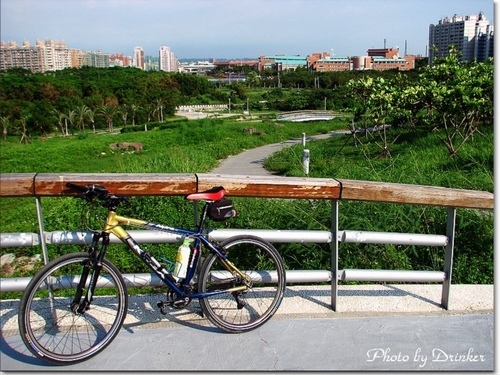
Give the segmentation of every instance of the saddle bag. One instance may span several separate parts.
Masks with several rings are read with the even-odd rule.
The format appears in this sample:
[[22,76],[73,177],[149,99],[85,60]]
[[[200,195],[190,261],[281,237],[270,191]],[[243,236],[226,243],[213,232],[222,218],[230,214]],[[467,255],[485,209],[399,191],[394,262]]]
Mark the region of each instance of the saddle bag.
[[224,221],[232,217],[238,216],[236,211],[235,211],[231,200],[225,198],[211,203],[209,203],[208,207],[207,214],[209,218],[215,221]]

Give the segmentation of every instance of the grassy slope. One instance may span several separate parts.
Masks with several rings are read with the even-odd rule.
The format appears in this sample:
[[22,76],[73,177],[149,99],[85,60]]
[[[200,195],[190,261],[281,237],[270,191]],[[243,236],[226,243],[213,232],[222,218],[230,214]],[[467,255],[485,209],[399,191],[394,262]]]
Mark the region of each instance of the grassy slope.
[[[343,123],[279,124],[272,122],[217,121],[184,122],[168,124],[169,129],[113,135],[92,135],[67,138],[54,138],[23,145],[14,142],[2,142],[1,172],[138,172],[184,173],[207,172],[216,166],[218,160],[245,149],[300,136],[302,132],[310,134],[341,128]],[[362,138],[363,146],[354,147],[354,141],[343,138],[333,138],[308,144],[311,154],[311,177],[330,177],[444,186],[493,191],[493,152],[492,131],[484,130],[485,136],[477,136],[474,142],[465,146],[459,159],[449,159],[445,149],[431,133],[427,135],[408,133],[398,143],[391,146],[392,159],[377,158],[379,149]],[[343,229],[425,233],[445,233],[445,210],[431,207],[420,207],[354,202],[341,202],[339,227]],[[302,229],[330,230],[330,202],[301,200],[295,201],[273,199],[234,199],[238,209],[242,214],[237,218],[221,225],[237,228]],[[476,210],[458,210],[454,281],[490,283],[493,276],[493,233],[492,216]],[[339,268],[442,269],[443,255],[441,249],[392,246],[379,246],[343,244]],[[192,208],[181,199],[137,198],[124,210],[138,217],[149,218],[162,222],[189,226],[192,222]],[[2,198],[0,202],[0,232],[38,232],[33,200]],[[328,245],[300,244],[278,246],[289,268],[329,269],[330,250]],[[52,198],[43,200],[46,230],[81,229],[80,216],[81,209],[74,200]],[[268,166],[286,175],[303,176],[301,165],[302,146],[293,146],[269,159]],[[111,152],[109,144],[121,141],[143,142],[144,151],[133,153]],[[123,272],[132,272],[132,260],[124,253],[113,248],[109,255]],[[33,254],[40,251],[36,248],[17,249],[16,254]],[[255,127],[260,135],[248,135],[243,130],[248,127]],[[55,254],[72,250],[51,249]],[[2,249],[3,254],[13,249]]]

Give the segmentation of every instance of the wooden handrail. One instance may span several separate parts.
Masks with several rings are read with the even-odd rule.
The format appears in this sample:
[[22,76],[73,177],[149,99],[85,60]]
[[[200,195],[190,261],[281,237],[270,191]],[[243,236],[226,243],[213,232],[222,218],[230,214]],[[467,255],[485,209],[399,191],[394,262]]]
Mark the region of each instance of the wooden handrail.
[[223,185],[229,196],[304,199],[330,199],[425,205],[492,210],[494,206],[494,196],[491,192],[428,186],[381,182],[320,178],[304,178],[269,176],[223,175],[215,174],[163,174],[143,173],[139,174],[109,173],[89,173],[85,174],[65,173],[1,173],[0,178],[0,197],[37,197],[70,195],[65,185],[69,182],[85,185],[91,183],[104,185],[115,194],[133,196],[178,196]]

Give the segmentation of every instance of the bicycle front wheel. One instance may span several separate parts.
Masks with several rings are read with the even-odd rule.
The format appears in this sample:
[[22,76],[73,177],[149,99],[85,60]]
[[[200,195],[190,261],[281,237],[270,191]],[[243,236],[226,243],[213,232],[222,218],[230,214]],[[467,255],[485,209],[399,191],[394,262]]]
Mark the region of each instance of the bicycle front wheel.
[[283,298],[286,285],[284,264],[281,257],[277,250],[269,243],[257,237],[245,236],[237,236],[220,243],[228,259],[244,276],[228,270],[227,266],[214,254],[209,255],[202,266],[199,277],[199,292],[218,292],[199,300],[206,317],[215,325],[226,332],[243,332],[257,328],[271,318],[277,310]]
[[[75,363],[89,358],[101,351],[116,337],[124,321],[127,310],[128,298],[125,284],[121,275],[114,265],[104,259],[92,301],[86,310],[81,312],[71,308],[85,263],[89,260],[89,253],[74,253],[65,255],[50,262],[38,272],[28,285],[20,304],[18,319],[19,328],[22,339],[30,351],[41,359],[58,365]],[[91,265],[89,276],[83,291],[84,296],[94,269]]]

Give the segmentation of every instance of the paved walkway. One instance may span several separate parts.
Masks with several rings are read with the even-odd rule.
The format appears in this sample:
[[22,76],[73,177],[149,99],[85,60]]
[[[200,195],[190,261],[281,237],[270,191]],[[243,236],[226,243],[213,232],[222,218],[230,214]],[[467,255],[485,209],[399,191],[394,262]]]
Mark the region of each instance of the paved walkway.
[[288,286],[282,305],[273,318],[259,329],[243,334],[226,334],[213,327],[200,315],[198,302],[193,302],[187,310],[175,310],[166,316],[161,315],[155,305],[161,295],[133,297],[130,301],[127,319],[121,332],[108,348],[91,359],[76,365],[60,367],[48,365],[31,355],[15,330],[18,301],[2,302],[2,336],[0,340],[1,371],[233,371],[244,370],[248,371],[379,370],[407,371],[412,370],[434,370],[451,371],[458,370],[481,371],[494,369],[493,297],[493,285],[452,285],[450,299],[450,310],[446,311],[439,307],[442,285],[413,285],[380,285],[340,286],[338,305],[340,310],[334,313],[330,307],[330,288],[326,286]]
[[[231,156],[221,162],[220,166],[214,169],[212,173],[217,174],[244,175],[255,176],[258,175],[262,176],[268,175],[272,175],[272,173],[266,170],[263,166],[265,159],[274,153],[292,145],[299,144],[302,142],[302,137],[274,144],[271,144],[248,150],[237,155]],[[350,131],[336,131],[330,133],[306,137],[306,141],[310,141],[320,139],[325,139],[334,136],[348,134]]]

